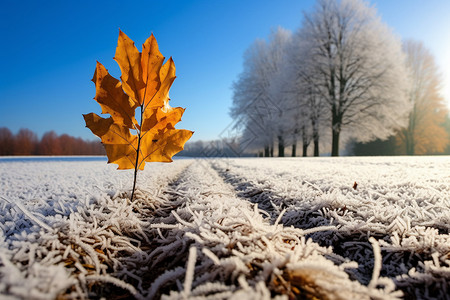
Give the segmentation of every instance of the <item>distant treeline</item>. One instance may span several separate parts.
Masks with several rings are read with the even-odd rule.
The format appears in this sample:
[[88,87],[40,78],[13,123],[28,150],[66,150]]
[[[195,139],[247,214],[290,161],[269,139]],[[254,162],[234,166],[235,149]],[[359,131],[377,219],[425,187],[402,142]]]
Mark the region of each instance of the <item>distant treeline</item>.
[[224,138],[219,140],[205,141],[200,140],[193,142],[189,141],[184,145],[184,150],[179,153],[178,156],[191,157],[204,157],[208,158],[217,157],[247,157],[256,156],[256,154],[252,152],[246,151],[245,145],[240,144],[238,141],[231,139]]
[[76,138],[66,134],[58,135],[53,131],[50,131],[44,134],[40,140],[36,133],[28,129],[20,129],[17,134],[13,134],[10,129],[3,127],[0,130],[0,155],[4,156],[7,155],[105,155],[105,151],[100,141],[87,141],[80,138]]

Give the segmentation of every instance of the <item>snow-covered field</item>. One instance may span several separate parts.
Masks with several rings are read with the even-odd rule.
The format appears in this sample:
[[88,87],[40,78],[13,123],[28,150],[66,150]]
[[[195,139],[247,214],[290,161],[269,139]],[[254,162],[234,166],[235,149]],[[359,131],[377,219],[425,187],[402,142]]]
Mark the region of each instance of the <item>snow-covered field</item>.
[[120,171],[102,161],[34,161],[0,160],[0,299],[69,299],[92,298],[121,299],[133,296],[138,299],[227,299],[232,298],[251,299],[289,298],[318,299],[446,299],[450,291],[450,157],[408,157],[362,158],[341,158],[231,159],[178,159],[172,164],[151,163],[139,176],[137,198],[133,203],[127,199],[132,185],[132,171]]

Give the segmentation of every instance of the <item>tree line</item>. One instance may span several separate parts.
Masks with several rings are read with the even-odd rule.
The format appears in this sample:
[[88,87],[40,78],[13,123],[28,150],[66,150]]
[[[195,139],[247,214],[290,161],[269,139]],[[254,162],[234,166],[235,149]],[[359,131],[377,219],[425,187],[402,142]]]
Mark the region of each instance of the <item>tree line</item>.
[[106,155],[103,146],[100,141],[88,141],[80,138],[76,138],[66,134],[58,135],[53,131],[47,132],[39,139],[36,133],[28,129],[21,129],[14,135],[9,128],[3,127],[0,130],[0,155],[84,155]]
[[318,0],[312,12],[305,13],[301,26],[293,33],[279,27],[271,33],[267,41],[258,39],[245,51],[243,70],[233,85],[233,102],[231,114],[242,131],[241,142],[249,144],[250,148],[264,156],[273,156],[275,151],[280,156],[285,156],[285,147],[292,146],[291,156],[297,156],[297,143],[302,144],[302,155],[307,156],[308,146],[312,144],[315,157],[324,150],[337,157],[340,153],[340,147],[350,142],[365,143],[377,140],[394,139],[400,154],[426,154],[443,152],[449,142],[449,135],[445,128],[445,123],[449,113],[440,91],[442,80],[432,54],[421,42],[409,40],[402,42],[380,18],[375,8],[368,6],[363,0]]

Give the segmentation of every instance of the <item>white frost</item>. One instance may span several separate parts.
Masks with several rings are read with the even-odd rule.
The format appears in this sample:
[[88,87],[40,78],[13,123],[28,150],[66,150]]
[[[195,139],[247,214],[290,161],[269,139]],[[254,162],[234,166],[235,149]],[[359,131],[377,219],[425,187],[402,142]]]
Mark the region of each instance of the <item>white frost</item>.
[[405,290],[419,298],[442,297],[450,290],[450,224],[450,157],[396,157],[390,158],[235,159],[218,159],[204,160],[180,159],[171,164],[151,164],[139,176],[137,198],[132,204],[129,200],[132,172],[119,171],[103,162],[32,162],[0,161],[0,297],[12,299],[49,299],[63,295],[67,298],[87,298],[112,293],[133,296],[138,299],[207,299],[259,299],[282,298],[299,292],[303,295],[325,295],[330,299],[399,299]]

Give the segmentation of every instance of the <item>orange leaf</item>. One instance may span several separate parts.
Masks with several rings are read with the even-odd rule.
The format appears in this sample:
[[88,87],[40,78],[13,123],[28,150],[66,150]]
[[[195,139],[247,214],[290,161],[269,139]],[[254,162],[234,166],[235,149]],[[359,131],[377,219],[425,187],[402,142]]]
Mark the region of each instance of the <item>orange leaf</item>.
[[180,121],[185,109],[178,107],[175,108],[169,107],[165,109],[159,108],[155,108],[149,109],[148,107],[144,113],[144,121],[142,126],[142,130],[147,131],[153,128],[160,129],[166,128],[171,129],[175,129],[175,125]]
[[[146,162],[172,162],[172,156],[182,150],[186,141],[192,136],[193,132],[188,130],[175,129],[175,125],[180,121],[185,109],[179,107],[173,108],[169,105],[169,90],[175,78],[175,67],[172,57],[163,65],[164,58],[160,52],[156,40],[152,34],[143,45],[142,55],[137,49],[131,39],[120,30],[115,58],[122,72],[121,82],[110,75],[104,66],[98,62],[93,80],[96,86],[96,94],[94,99],[102,106],[102,113],[112,115],[108,118],[103,118],[93,113],[83,115],[87,126],[96,135],[100,137],[105,148],[108,158],[108,163],[114,163],[118,165],[118,169],[129,169],[142,170]],[[135,118],[135,110],[140,106],[140,125]]]
[[161,130],[154,130],[148,131],[146,135],[142,138],[142,145],[143,161],[150,162],[172,162],[172,156],[181,151],[184,147],[185,142],[192,136],[193,132],[188,130],[172,129],[163,129]]
[[122,74],[121,78],[124,92],[134,100],[137,104],[142,105],[143,96],[145,85],[143,78],[141,62],[141,54],[135,46],[134,42],[126,35],[121,31],[119,31],[118,45],[117,46],[115,56],[114,58],[120,67]]
[[160,52],[156,40],[152,34],[146,41],[143,45],[143,48],[141,58],[142,71],[143,75],[143,80],[146,85],[145,93],[143,96],[145,107],[151,101],[160,88],[161,83],[160,78],[160,70],[164,60],[164,56]]
[[88,128],[90,128],[92,132],[101,138],[103,144],[128,144],[132,145],[137,137],[136,135],[132,135],[127,127],[115,123],[111,117],[106,119],[99,116],[93,113],[89,113],[91,114],[84,115],[85,120]]
[[94,113],[90,113],[82,116],[84,117],[86,123],[86,127],[88,127],[93,133],[101,138],[104,135],[109,131],[109,127],[114,123],[113,119],[111,118],[106,119],[101,117]]
[[[136,152],[135,148],[130,145],[107,145],[106,143],[105,148],[108,158],[108,163],[113,163],[118,165],[118,169],[134,169],[136,161]],[[139,169],[142,170],[145,168],[143,163]]]
[[123,92],[120,81],[111,76],[106,69],[101,63],[97,62],[97,66],[92,80],[96,86],[96,94],[94,98],[101,106],[103,114],[109,113],[115,122],[126,126],[129,128],[134,128],[134,126],[137,122],[134,116],[137,105],[130,97]]

